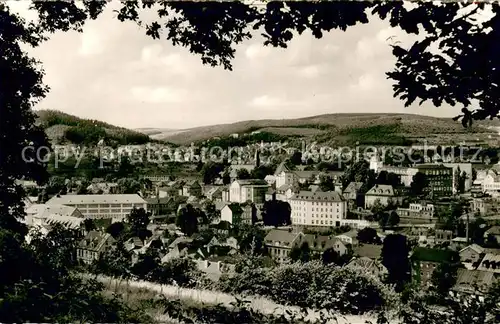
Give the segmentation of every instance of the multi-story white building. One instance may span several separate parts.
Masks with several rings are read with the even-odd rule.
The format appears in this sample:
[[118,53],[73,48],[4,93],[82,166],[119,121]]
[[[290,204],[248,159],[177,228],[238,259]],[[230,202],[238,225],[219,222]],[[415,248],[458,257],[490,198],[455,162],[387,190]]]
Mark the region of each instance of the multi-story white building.
[[263,204],[265,200],[265,195],[268,190],[268,184],[264,180],[251,179],[247,180],[237,180],[233,181],[230,187],[229,192],[229,201],[237,203],[244,203],[250,201],[256,204]]
[[483,192],[496,192],[500,191],[500,175],[490,173],[483,179],[482,184],[482,188]]
[[341,226],[342,220],[346,218],[347,214],[347,203],[339,193],[331,191],[327,192],[322,192],[302,191],[290,198],[289,202],[291,206],[291,214],[292,224],[304,226]]
[[133,208],[142,208],[147,211],[147,202],[137,194],[109,194],[107,195],[68,195],[56,196],[50,199],[46,204],[49,205],[62,205],[76,207],[81,213],[86,218],[98,219],[103,218],[112,219],[113,222],[124,221]]

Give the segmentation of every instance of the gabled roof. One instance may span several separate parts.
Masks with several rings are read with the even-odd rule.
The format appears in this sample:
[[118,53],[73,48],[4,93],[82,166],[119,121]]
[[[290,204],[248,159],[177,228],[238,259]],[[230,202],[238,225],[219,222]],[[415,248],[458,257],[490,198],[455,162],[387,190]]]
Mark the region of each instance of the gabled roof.
[[170,250],[171,249],[182,243],[191,243],[194,241],[191,238],[182,236],[177,238],[169,245]]
[[486,270],[490,269],[495,271],[496,269],[496,272],[500,272],[500,255],[493,254],[489,253],[487,253],[481,261],[480,266],[479,264],[479,269]]
[[227,205],[230,203],[223,201],[217,201],[214,203],[216,210],[220,211],[221,210]]
[[208,190],[207,195],[207,196],[211,196],[219,192],[220,193],[222,193],[222,190],[223,188],[219,186],[215,186],[217,187],[213,187]]
[[79,228],[81,224],[84,220],[84,218],[80,217],[67,216],[59,215],[48,215],[45,219],[48,225],[49,224],[54,224],[58,223],[63,225],[66,227],[75,229]]
[[27,214],[39,218],[45,218],[51,215],[66,216],[71,216],[77,212],[77,208],[70,206],[55,204],[51,205],[47,204],[32,204],[26,211]]
[[351,238],[357,238],[358,231],[354,229],[352,230],[351,230],[347,232],[337,235],[336,237],[343,236]]
[[318,171],[294,171],[294,174],[299,178],[304,179],[308,179],[315,176],[319,175],[322,172]]
[[222,209],[229,208],[233,214],[239,214],[243,212],[243,211],[242,207],[238,204],[228,204]]
[[366,244],[362,244],[354,248],[354,253],[360,257],[365,257],[370,259],[375,260],[379,259],[381,257],[382,249],[382,245]]
[[268,186],[268,184],[266,181],[259,179],[247,179],[243,180],[234,180],[242,186],[258,185],[259,186]]
[[360,257],[354,259],[348,263],[346,267],[353,269],[360,269],[366,271],[370,271],[375,268],[377,270],[382,273],[388,272],[384,265],[380,262],[367,257]]
[[344,198],[337,192],[332,191],[324,192],[318,191],[314,192],[310,191],[301,191],[297,194],[293,195],[292,200],[298,200],[319,201],[336,202],[340,202],[344,201]]
[[276,189],[276,192],[283,192],[293,188],[293,186],[289,184],[285,184]]
[[115,242],[114,238],[108,233],[103,233],[96,231],[90,231],[83,240],[80,241],[79,247],[93,250],[99,252],[101,251],[107,241]]
[[393,186],[389,185],[382,185],[378,184],[374,186],[366,193],[366,195],[385,196],[394,196],[394,190]]
[[300,234],[290,232],[285,230],[272,229],[266,236],[264,240],[266,242],[281,242],[290,245],[299,235]]
[[363,182],[350,182],[344,191],[344,193],[354,193],[360,190],[360,189],[363,185]]
[[468,249],[472,249],[475,252],[479,254],[484,253],[484,248],[476,244],[472,244],[460,250],[459,253],[461,253],[466,250]]
[[500,226],[493,226],[484,232],[486,233],[484,234],[489,235],[500,235]]
[[458,269],[456,283],[452,289],[455,291],[467,293],[483,293],[487,291],[498,279],[493,272],[476,270]]
[[315,250],[325,250],[331,248],[333,248],[337,242],[342,242],[337,238],[333,237],[324,235],[305,234],[302,240],[308,243],[310,249]]
[[191,188],[196,187],[194,188],[198,187],[201,187],[200,183],[196,180],[192,180],[184,184],[184,187],[187,187]]
[[274,175],[277,176],[283,172],[285,171],[286,172],[290,171],[288,167],[286,166],[285,161],[284,161],[280,163],[276,169]]
[[319,185],[310,185],[309,188],[311,192],[316,192],[320,191],[321,193],[321,189]]

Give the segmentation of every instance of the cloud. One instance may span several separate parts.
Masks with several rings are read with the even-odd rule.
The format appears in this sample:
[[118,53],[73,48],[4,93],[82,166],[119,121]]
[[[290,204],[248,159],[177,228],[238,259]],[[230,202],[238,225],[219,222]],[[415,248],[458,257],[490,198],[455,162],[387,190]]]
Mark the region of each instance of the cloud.
[[318,77],[321,73],[322,72],[321,67],[322,66],[316,65],[310,65],[299,69],[298,73],[299,77],[308,78],[310,79]]
[[245,53],[246,57],[250,60],[257,60],[265,58],[270,54],[271,48],[268,47],[261,44],[252,44],[246,48]]
[[142,49],[141,54],[141,61],[147,63],[153,62],[158,59],[163,50],[163,47],[159,44],[153,44],[155,45],[146,46]]
[[136,100],[141,102],[157,104],[160,103],[181,103],[186,101],[187,97],[187,91],[182,89],[178,89],[167,87],[159,87],[151,88],[139,86],[134,86],[131,90],[132,97]]
[[352,26],[345,31],[337,30],[324,34],[323,39],[315,39],[310,32],[294,36],[287,49],[265,47],[258,31],[254,31],[254,38],[236,46],[233,71],[227,71],[222,68],[203,65],[199,56],[190,53],[188,48],[173,46],[169,40],[154,40],[135,24],[118,21],[112,10],[121,4],[115,0],[97,20],[87,22],[82,33],[71,32],[51,34],[51,39],[35,49],[29,49],[29,54],[42,61],[51,91],[36,109],[55,109],[86,118],[99,119],[109,123],[131,128],[144,127],[182,128],[252,119],[301,117],[327,113],[358,112],[406,112],[428,114],[439,116],[454,115],[457,109],[443,106],[438,109],[429,104],[414,108],[404,108],[404,102],[394,98],[390,80],[386,79],[385,73],[393,68],[394,60],[387,38],[395,32],[398,40],[411,39],[405,33],[391,29],[388,23],[375,19],[368,24]]
[[264,95],[253,98],[248,105],[260,108],[279,108],[285,106],[294,106],[299,105],[302,103],[298,101],[287,100],[284,96],[277,96]]
[[101,37],[97,31],[90,30],[81,34],[81,42],[80,47],[78,53],[82,56],[92,56],[97,55],[102,53],[104,49],[103,46],[103,41]]

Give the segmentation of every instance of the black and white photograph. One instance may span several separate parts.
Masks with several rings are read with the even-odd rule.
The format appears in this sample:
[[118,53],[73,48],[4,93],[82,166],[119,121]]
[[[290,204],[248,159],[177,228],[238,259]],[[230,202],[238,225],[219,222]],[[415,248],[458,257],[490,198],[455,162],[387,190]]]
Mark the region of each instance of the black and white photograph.
[[0,5],[0,323],[309,324],[500,324],[500,1],[314,1],[24,0],[1,0]]

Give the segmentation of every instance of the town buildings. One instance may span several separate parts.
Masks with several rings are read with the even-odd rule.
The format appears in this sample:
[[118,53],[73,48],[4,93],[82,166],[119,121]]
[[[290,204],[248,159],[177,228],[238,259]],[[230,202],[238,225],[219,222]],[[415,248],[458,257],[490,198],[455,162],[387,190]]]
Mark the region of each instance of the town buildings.
[[421,203],[413,203],[409,204],[408,208],[397,208],[396,212],[402,221],[409,221],[415,223],[428,223],[432,222],[436,220],[435,215],[435,206],[432,204],[423,202]]
[[118,221],[124,221],[133,208],[144,208],[147,212],[147,202],[137,194],[110,194],[106,195],[66,195],[56,196],[47,201],[46,205],[64,205],[78,208],[78,209],[85,218],[98,219],[102,218],[111,219],[113,222]]
[[299,246],[302,242],[304,235],[303,233],[294,233],[290,231],[274,229],[268,233],[264,239],[264,243],[270,256],[279,262],[282,262],[288,259],[291,251],[295,246]]
[[389,185],[382,185],[377,184],[370,189],[365,195],[365,208],[368,209],[374,206],[377,201],[383,206],[387,206],[391,204],[395,206],[402,202],[402,196],[397,194],[393,186]]
[[417,172],[423,173],[426,177],[428,185],[424,190],[427,194],[432,192],[433,197],[450,197],[453,193],[453,169],[445,166],[441,164],[421,164],[414,167],[419,171]]
[[246,224],[251,225],[255,222],[257,215],[257,211],[256,207],[252,204],[244,204],[232,203],[225,206],[221,209],[221,214],[220,221],[226,221],[230,223],[235,225],[240,224]]
[[111,235],[107,233],[103,233],[96,231],[90,231],[85,237],[79,244],[77,250],[77,259],[85,263],[89,264],[99,259],[100,255],[101,255],[110,249],[116,241]]
[[268,190],[268,185],[265,181],[261,180],[253,179],[247,180],[237,180],[233,181],[229,189],[229,202],[244,203],[250,201],[256,204],[263,204],[265,200],[265,195]]
[[341,226],[342,219],[346,218],[347,210],[347,204],[342,195],[337,192],[322,192],[300,191],[299,193],[292,196],[289,200],[291,208],[291,214],[292,224],[304,226],[323,227]]

